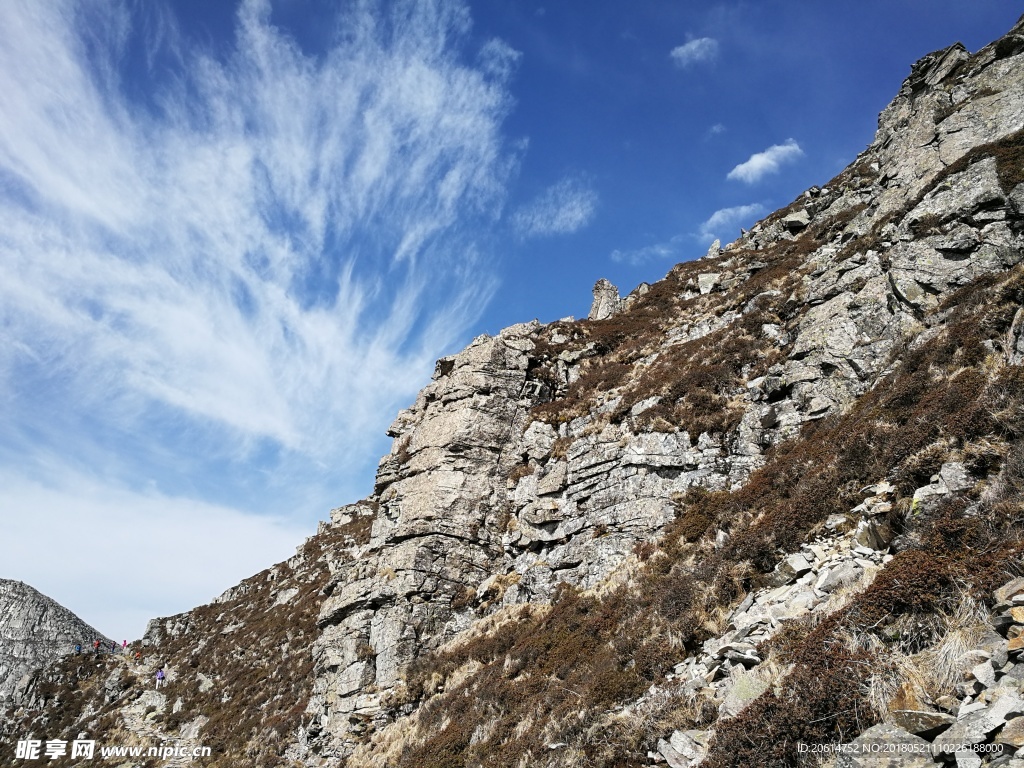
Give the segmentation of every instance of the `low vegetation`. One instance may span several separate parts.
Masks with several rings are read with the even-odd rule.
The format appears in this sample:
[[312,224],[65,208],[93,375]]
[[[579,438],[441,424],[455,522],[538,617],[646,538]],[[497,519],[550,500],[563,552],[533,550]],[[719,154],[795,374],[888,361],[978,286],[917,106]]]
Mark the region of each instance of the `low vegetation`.
[[[799,286],[803,256],[821,246],[814,231],[794,240],[784,240],[763,251],[740,251],[678,265],[626,310],[605,320],[580,322],[567,342],[539,344],[529,374],[547,384],[555,397],[532,408],[532,418],[556,425],[591,413],[596,400],[620,396],[620,406],[609,414],[612,421],[624,421],[635,403],[657,396],[660,401],[629,422],[635,430],[688,431],[694,440],[702,433],[727,433],[736,427],[742,412],[734,400],[742,391],[746,380],[762,375],[784,355],[781,346],[762,329],[766,325],[778,325],[790,319],[784,302],[770,301],[770,297],[787,296]],[[700,295],[697,289],[697,275],[724,269],[736,274],[734,290]],[[556,359],[565,351],[585,353],[579,377],[569,385],[558,378]],[[685,318],[716,322],[718,327],[708,332],[694,328],[693,339],[666,339],[667,329],[686,325]],[[568,332],[564,327],[555,327],[549,334]],[[756,261],[756,268],[744,267]]]
[[[1024,375],[1019,366],[1003,366],[1000,345],[1016,309],[1024,300],[1024,267],[968,285],[935,311],[946,316],[940,333],[921,345],[896,351],[894,371],[845,414],[807,425],[798,439],[779,445],[746,485],[732,492],[692,491],[677,500],[679,514],[656,547],[638,548],[637,569],[631,581],[600,597],[563,586],[549,609],[524,608],[499,630],[420,659],[409,674],[408,698],[421,703],[418,737],[408,744],[399,765],[423,767],[540,764],[553,743],[576,752],[581,765],[632,766],[666,729],[708,726],[717,713],[692,702],[673,701],[661,718],[634,720],[614,712],[663,679],[669,669],[722,630],[725,613],[764,581],[782,553],[794,551],[830,517],[860,503],[863,487],[887,477],[899,488],[891,522],[901,530],[900,551],[870,588],[816,626],[795,626],[782,633],[771,653],[782,669],[795,664],[777,687],[732,719],[720,722],[707,766],[797,765],[797,742],[842,742],[861,732],[879,717],[870,682],[899,654],[913,653],[941,640],[941,623],[931,619],[953,610],[965,587],[981,600],[1018,568],[1024,549],[1024,479],[1018,457],[1024,444]],[[933,509],[910,511],[909,495],[945,460],[960,459],[989,481]],[[728,533],[728,543],[716,549],[712,541],[718,530]]]
[[[295,564],[282,563],[238,584],[225,599],[164,620],[174,629],[170,633],[162,626],[160,642],[153,646],[132,645],[144,655],[140,665],[120,654],[69,656],[47,670],[38,691],[42,705],[10,723],[21,739],[28,733],[42,734],[42,738],[72,740],[85,733],[102,745],[157,745],[180,738],[183,728],[192,727],[196,743],[212,748],[212,756],[202,763],[215,768],[243,765],[293,766],[284,754],[287,746],[294,743],[298,729],[312,718],[305,712],[313,681],[312,645],[323,589],[330,577],[324,556],[343,557],[346,549],[368,540],[370,515],[355,515],[351,523],[331,529],[307,542]],[[156,666],[167,668],[166,706],[138,713],[152,732],[147,739],[125,721],[125,711],[152,689]],[[46,763],[58,767],[79,764],[65,757]],[[35,761],[15,761],[12,768],[29,768]],[[146,766],[159,764],[154,758]]]

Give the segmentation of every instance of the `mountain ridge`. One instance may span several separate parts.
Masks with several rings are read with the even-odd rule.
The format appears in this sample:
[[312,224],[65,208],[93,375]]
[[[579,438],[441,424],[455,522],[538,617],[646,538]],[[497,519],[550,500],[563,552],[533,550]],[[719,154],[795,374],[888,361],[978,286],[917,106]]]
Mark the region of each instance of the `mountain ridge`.
[[[6,720],[8,734],[76,728],[140,739],[136,708],[153,706],[146,736],[213,744],[213,765],[669,765],[799,764],[798,743],[848,741],[898,710],[943,714],[983,691],[931,690],[902,675],[953,631],[957,605],[976,634],[986,625],[972,606],[997,607],[993,595],[1020,570],[1024,357],[1024,87],[1024,17],[1003,37],[972,55],[958,44],[921,58],[881,116],[875,140],[844,172],[773,213],[719,251],[681,265],[620,301],[600,282],[589,320],[517,324],[438,361],[432,381],[387,430],[393,441],[369,499],[337,509],[293,558],[245,581],[209,605],[149,624],[142,667],[81,669],[68,659],[47,669]],[[168,694],[142,690],[158,664],[169,669]],[[49,713],[72,686],[77,697],[56,722]]]
[[88,652],[96,640],[100,640],[105,649],[109,649],[111,640],[67,609],[23,582],[0,579],[0,707],[5,707],[17,696],[23,695],[31,672],[47,663],[73,653],[73,648],[78,645]]

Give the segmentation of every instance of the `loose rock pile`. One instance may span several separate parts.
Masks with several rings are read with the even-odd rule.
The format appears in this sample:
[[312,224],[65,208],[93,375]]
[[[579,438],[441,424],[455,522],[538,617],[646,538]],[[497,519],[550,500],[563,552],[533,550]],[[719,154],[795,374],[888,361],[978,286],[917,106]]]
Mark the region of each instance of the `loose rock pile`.
[[992,631],[985,635],[982,645],[965,655],[980,661],[969,670],[967,680],[938,702],[936,710],[898,710],[891,713],[891,721],[875,726],[846,746],[837,761],[837,768],[858,768],[862,766],[930,766],[942,763],[955,765],[959,768],[979,768],[984,765],[1024,768],[1024,607],[1024,578],[1015,578],[994,592],[995,604],[991,622]]
[[[978,647],[964,653],[961,662],[969,669],[963,682],[936,700],[934,709],[897,709],[890,712],[886,721],[870,728],[849,744],[804,745],[807,753],[835,760],[836,768],[920,768],[943,765],[971,768],[986,766],[1024,767],[1024,578],[1016,578],[995,591],[990,631],[984,633]],[[820,540],[808,549],[832,550],[804,573],[793,584],[752,594],[730,617],[730,629],[723,637],[706,641],[703,653],[677,666],[676,673],[692,693],[716,699],[721,717],[732,717],[772,686],[770,675],[759,675],[757,644],[774,634],[782,612],[787,619],[814,610],[830,611],[834,606],[817,583],[839,569],[850,574],[853,564],[860,570],[858,587],[868,586],[877,571],[879,561],[892,556],[875,551],[862,558],[857,545],[849,549],[849,540],[840,539],[829,542]],[[672,768],[693,768],[703,760],[712,730],[674,731],[669,738],[658,741],[658,750],[647,754],[651,763],[666,763]],[[785,593],[796,589],[819,600],[812,608],[785,602]],[[810,586],[809,574],[815,574],[815,584],[808,593],[798,589]]]
[[[815,613],[825,615],[836,608],[845,592],[862,589],[869,585],[881,567],[891,559],[887,539],[876,549],[857,543],[887,501],[893,489],[888,483],[882,483],[865,490],[874,494],[844,517],[831,521],[833,528],[846,531],[818,537],[781,561],[773,574],[771,586],[749,594],[728,618],[728,629],[722,636],[705,641],[702,652],[677,665],[666,681],[681,686],[684,697],[692,700],[701,697],[715,702],[720,717],[733,717],[772,686],[772,672],[758,669],[763,661],[757,647],[773,636],[785,620],[796,619]],[[688,768],[698,764],[704,755],[712,731],[689,730],[673,732],[670,738],[658,741],[658,750],[647,755],[653,763],[666,763],[672,768]],[[855,522],[858,513],[862,516],[860,522]]]

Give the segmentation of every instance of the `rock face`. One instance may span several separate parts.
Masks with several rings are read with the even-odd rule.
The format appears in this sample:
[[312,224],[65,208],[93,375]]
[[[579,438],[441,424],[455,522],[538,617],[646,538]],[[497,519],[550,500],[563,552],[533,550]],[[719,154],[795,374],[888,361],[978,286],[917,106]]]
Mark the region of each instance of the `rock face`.
[[[462,626],[453,622],[452,605],[475,593],[503,559],[500,533],[506,514],[505,476],[519,460],[509,447],[513,435],[521,432],[537,389],[527,385],[526,369],[536,323],[509,327],[495,338],[480,337],[459,355],[439,361],[433,380],[410,409],[400,412],[388,433],[395,438],[393,451],[380,462],[373,501],[378,510],[366,552],[360,559],[335,565],[318,623],[323,632],[314,652],[319,674],[312,706],[322,710],[326,732],[342,737],[348,730],[351,718],[381,713],[381,699],[391,691],[416,655],[451,638]],[[359,648],[374,649],[370,656]]]
[[[1024,266],[1024,24],[974,55],[956,45],[921,59],[881,117],[875,140],[844,172],[720,247],[620,299],[615,286],[599,280],[588,320],[517,324],[438,361],[432,381],[391,424],[392,449],[381,461],[371,497],[335,511],[294,559],[251,578],[208,607],[153,622],[143,642],[173,670],[181,693],[164,726],[167,738],[217,738],[223,765],[259,765],[270,752],[306,766],[561,765],[797,765],[799,742],[929,747],[944,728],[973,745],[1020,741],[1016,697],[995,700],[995,690],[1016,685],[1024,601],[1007,577],[1019,572],[1024,538],[1015,522],[1024,518]],[[51,667],[37,696],[13,715],[34,728],[68,687],[87,690],[78,720],[103,724],[101,712],[126,712],[109,727],[138,736],[136,675]],[[991,626],[975,617],[994,596],[998,610]],[[914,751],[912,764],[932,765],[934,754]]]
[[620,309],[621,302],[618,290],[608,279],[601,278],[596,283],[593,289],[593,302],[588,316],[588,320],[602,320],[612,316]]
[[61,605],[20,581],[0,580],[0,707],[6,707],[25,684],[29,673],[55,660],[72,653],[76,643],[90,651],[94,640],[99,639],[109,648],[110,640]]

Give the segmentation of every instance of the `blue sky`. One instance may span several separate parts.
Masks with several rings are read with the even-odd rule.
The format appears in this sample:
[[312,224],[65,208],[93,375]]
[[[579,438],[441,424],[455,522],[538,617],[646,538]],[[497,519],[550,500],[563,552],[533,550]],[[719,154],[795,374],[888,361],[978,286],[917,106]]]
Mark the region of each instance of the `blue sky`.
[[511,0],[334,3],[323,0],[34,3],[0,4],[0,577],[26,580],[117,638],[140,636],[146,618],[185,610],[292,552],[333,507],[368,495],[388,424],[430,376],[436,358],[515,321],[586,315],[594,280],[607,276],[625,292],[689,259],[841,170],[872,138],[877,116],[919,56],[959,40],[973,51],[1008,30],[1020,10],[1005,0],[831,3],[759,2],[522,3]]

